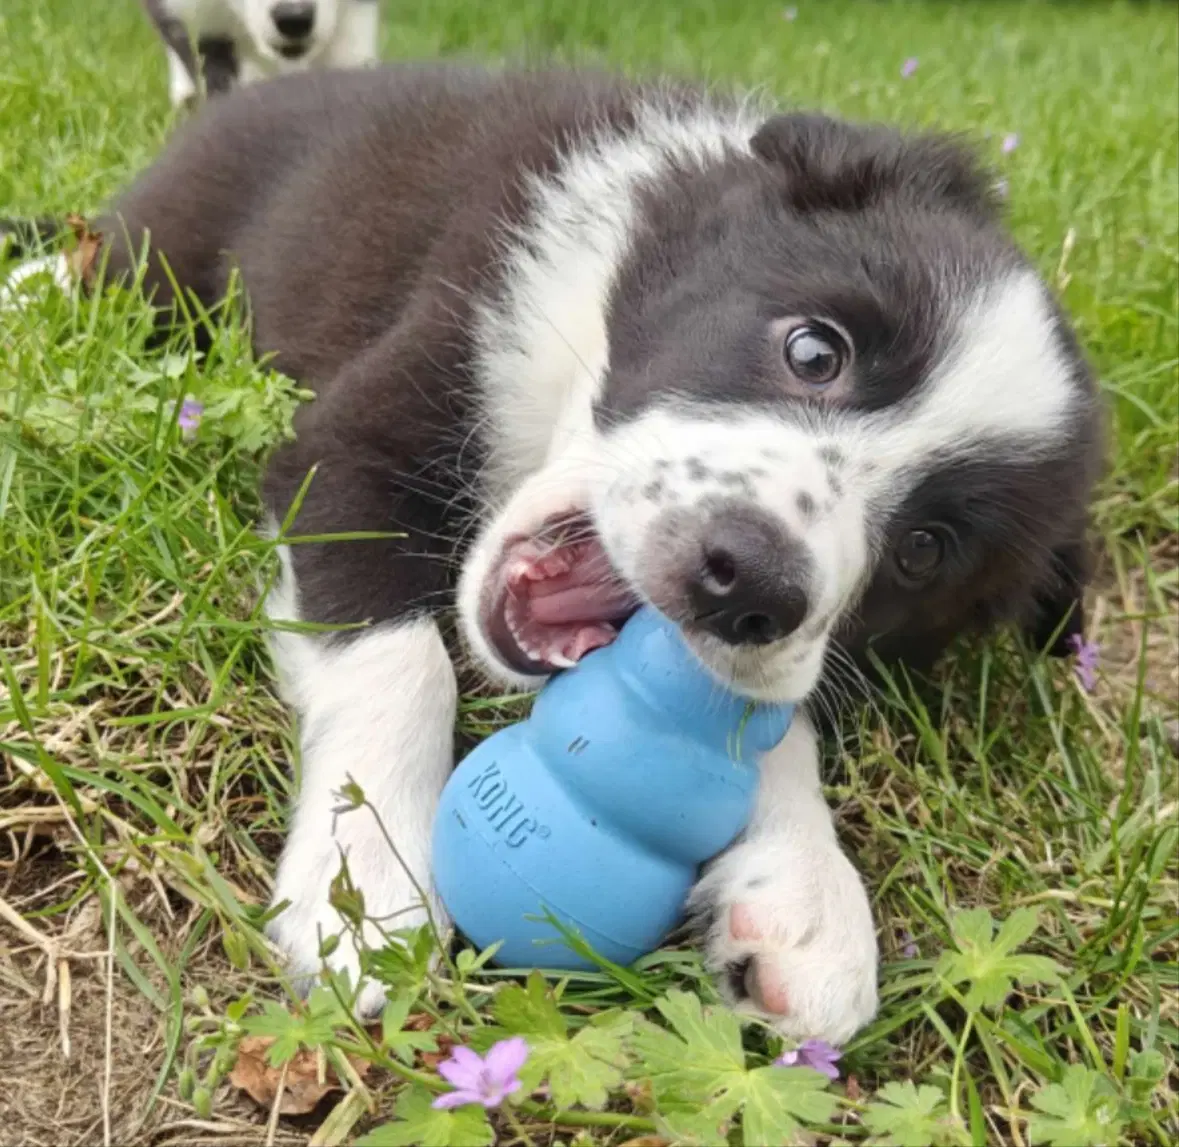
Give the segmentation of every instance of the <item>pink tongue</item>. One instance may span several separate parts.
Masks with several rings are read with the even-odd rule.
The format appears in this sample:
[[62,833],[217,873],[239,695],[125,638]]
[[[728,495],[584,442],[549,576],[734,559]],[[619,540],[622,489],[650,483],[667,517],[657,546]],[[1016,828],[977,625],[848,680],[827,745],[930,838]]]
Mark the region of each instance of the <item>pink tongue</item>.
[[611,621],[628,612],[635,604],[635,599],[626,587],[610,582],[583,582],[575,572],[530,585],[530,614],[536,622],[546,625],[557,625]]
[[559,554],[551,554],[531,562],[534,573],[522,569],[519,576],[513,579],[512,590],[516,596],[527,600],[529,616],[533,622],[543,626],[592,625],[602,622],[612,622],[632,611],[637,602],[629,589],[622,583],[601,546],[595,539],[566,548]]

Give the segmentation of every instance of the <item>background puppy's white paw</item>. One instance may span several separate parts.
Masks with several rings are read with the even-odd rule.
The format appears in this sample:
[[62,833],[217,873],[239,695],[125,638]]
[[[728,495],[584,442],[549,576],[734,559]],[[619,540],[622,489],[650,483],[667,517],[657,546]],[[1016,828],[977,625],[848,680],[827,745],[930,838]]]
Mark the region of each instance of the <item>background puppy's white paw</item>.
[[0,310],[14,309],[23,303],[38,297],[38,289],[45,291],[53,289],[68,293],[74,282],[67,257],[63,254],[51,254],[30,259],[11,269],[0,281]]
[[722,994],[739,1012],[758,1015],[786,1035],[799,1040],[817,1037],[839,1046],[874,1017],[877,1006],[877,950],[874,926],[867,895],[857,873],[832,836],[788,829],[779,834],[755,838],[735,847],[715,864],[692,893],[692,908],[702,929],[706,964],[717,977]]

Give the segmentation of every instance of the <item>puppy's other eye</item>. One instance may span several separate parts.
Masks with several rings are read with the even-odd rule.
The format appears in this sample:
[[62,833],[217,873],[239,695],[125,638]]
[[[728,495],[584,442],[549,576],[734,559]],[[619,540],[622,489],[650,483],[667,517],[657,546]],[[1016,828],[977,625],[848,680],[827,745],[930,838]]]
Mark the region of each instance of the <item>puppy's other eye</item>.
[[787,365],[797,379],[808,386],[820,387],[830,384],[842,373],[850,356],[850,352],[842,336],[829,327],[815,322],[796,327],[786,339],[784,353]]
[[894,560],[899,570],[906,579],[915,582],[923,581],[931,577],[943,561],[945,554],[945,542],[941,532],[925,528],[917,528],[909,531],[901,540],[894,553]]

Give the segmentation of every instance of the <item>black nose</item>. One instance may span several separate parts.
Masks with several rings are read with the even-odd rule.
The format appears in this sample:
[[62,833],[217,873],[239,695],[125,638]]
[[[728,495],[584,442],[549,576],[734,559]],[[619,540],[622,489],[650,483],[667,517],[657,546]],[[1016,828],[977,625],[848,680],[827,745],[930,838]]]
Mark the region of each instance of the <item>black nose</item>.
[[807,616],[808,604],[805,589],[807,563],[777,524],[757,516],[734,515],[714,525],[707,533],[701,564],[689,586],[689,595],[697,624],[731,645],[765,645],[785,637],[796,630]]
[[271,9],[271,16],[276,28],[283,37],[293,40],[305,39],[311,34],[315,20],[315,3],[298,2],[298,0],[283,0]]

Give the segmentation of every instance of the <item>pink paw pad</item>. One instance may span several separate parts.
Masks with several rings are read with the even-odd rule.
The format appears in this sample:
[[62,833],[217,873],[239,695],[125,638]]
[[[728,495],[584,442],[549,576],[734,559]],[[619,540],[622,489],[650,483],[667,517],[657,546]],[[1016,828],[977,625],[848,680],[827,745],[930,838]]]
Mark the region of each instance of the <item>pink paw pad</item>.
[[748,941],[759,941],[764,938],[764,934],[756,921],[753,908],[746,904],[738,903],[733,905],[730,911],[730,931],[733,938],[737,940]]

